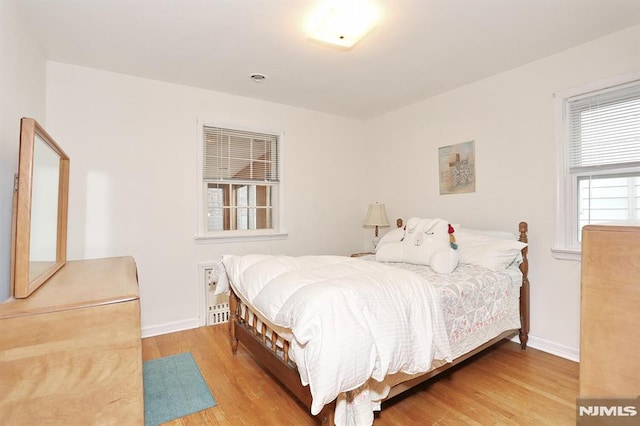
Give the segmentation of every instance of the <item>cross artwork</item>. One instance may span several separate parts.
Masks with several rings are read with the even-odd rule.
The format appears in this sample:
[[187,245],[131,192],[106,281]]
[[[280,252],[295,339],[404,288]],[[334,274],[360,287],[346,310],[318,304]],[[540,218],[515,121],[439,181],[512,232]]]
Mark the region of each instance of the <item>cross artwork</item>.
[[463,143],[439,148],[440,188],[440,194],[449,194],[475,192],[475,152],[474,141],[471,141]]
[[461,159],[460,153],[455,153],[455,160],[449,163],[449,167],[452,173],[453,182],[456,187],[469,184],[473,177],[473,166],[469,163],[468,159]]

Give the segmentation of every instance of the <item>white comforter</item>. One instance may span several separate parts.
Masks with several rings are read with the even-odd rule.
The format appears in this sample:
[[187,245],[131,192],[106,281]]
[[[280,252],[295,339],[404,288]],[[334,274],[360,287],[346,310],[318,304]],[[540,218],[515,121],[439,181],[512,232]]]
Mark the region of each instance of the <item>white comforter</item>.
[[298,367],[303,385],[309,385],[313,399],[311,413],[316,415],[325,404],[337,398],[340,393],[358,388],[370,379],[382,381],[386,375],[401,372],[412,374],[428,371],[434,358],[451,361],[451,352],[443,317],[434,288],[416,274],[373,262],[338,256],[309,256],[297,257],[258,255],[225,256],[223,260],[224,270],[219,282],[217,292],[223,292],[227,277],[236,292],[273,324],[291,329],[293,337],[289,354]]

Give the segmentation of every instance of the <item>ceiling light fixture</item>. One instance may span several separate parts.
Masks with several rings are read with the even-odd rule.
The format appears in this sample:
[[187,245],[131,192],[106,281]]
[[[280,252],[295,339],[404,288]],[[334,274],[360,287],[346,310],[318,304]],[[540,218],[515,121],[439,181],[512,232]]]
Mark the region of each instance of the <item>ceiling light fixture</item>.
[[364,0],[335,0],[333,1],[325,1],[317,10],[309,21],[308,28],[311,37],[317,40],[345,48],[350,48],[367,35],[377,22],[379,13],[377,9],[371,2]]
[[253,73],[249,76],[254,82],[259,83],[263,82],[268,77],[264,74],[260,73]]

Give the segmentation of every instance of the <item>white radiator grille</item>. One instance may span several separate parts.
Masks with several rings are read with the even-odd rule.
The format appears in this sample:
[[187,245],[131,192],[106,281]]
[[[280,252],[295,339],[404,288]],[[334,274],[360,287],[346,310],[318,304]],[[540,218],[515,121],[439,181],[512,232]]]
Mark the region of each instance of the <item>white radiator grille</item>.
[[215,295],[216,282],[214,281],[218,275],[213,266],[204,268],[204,281],[207,287],[207,295],[206,299],[207,303],[207,325],[212,325],[229,322],[230,313],[228,295],[223,294],[221,295]]

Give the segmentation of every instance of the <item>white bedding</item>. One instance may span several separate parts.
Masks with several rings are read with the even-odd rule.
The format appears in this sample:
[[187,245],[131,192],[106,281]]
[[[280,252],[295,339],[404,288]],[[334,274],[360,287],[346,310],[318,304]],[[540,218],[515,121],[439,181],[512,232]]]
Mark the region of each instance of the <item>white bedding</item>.
[[217,293],[224,292],[227,278],[235,291],[269,321],[279,326],[291,329],[293,337],[289,353],[299,370],[303,384],[308,384],[313,398],[311,412],[315,415],[327,404],[344,392],[362,387],[371,379],[382,381],[387,375],[399,372],[411,374],[429,371],[434,358],[451,361],[451,350],[438,293],[431,285],[414,273],[378,263],[340,256],[307,256],[297,257],[258,255],[223,256],[224,272],[219,279]]
[[502,270],[493,270],[473,265],[459,265],[453,273],[445,275],[436,273],[426,266],[403,263],[393,263],[392,266],[414,272],[433,285],[439,294],[446,327],[451,345],[453,359],[463,355],[488,341],[505,331],[520,328],[519,298],[522,281],[522,273],[516,264]]
[[[386,332],[397,333],[398,328],[416,320],[408,339],[425,339],[420,333],[427,328],[414,325],[428,323],[434,312],[438,344],[446,348],[433,358],[441,356],[447,360],[460,356],[488,341],[505,331],[520,328],[519,289],[522,282],[522,274],[515,263],[507,269],[496,271],[474,265],[460,265],[451,275],[436,274],[429,266],[400,263],[379,264],[373,255],[356,259],[330,256],[293,258],[280,256],[251,255],[242,257],[226,256],[223,261],[237,295],[260,311],[258,317],[277,330],[279,335],[292,343],[291,356],[298,366],[303,384],[310,384],[314,403],[314,414],[337,393],[336,425],[370,425],[373,421],[373,410],[380,410],[380,402],[387,396],[391,386],[413,377],[403,372],[422,371],[426,364],[415,370],[389,367],[402,362],[410,366],[411,348],[401,349],[388,347],[404,339],[383,339],[379,347],[371,342]],[[388,325],[389,303],[397,307],[397,302],[406,307],[407,302],[400,294],[400,282],[406,279],[409,298],[415,298],[415,284],[419,294],[426,295],[438,304],[427,303],[428,311],[402,319],[394,326]],[[229,283],[224,272],[218,279],[217,293],[227,292]],[[309,339],[327,334],[329,342],[316,343],[324,346],[320,352]],[[425,349],[418,344],[417,353],[435,352],[437,348]],[[328,285],[339,290],[333,295],[324,294]],[[353,400],[347,401],[345,393],[339,389],[352,390]],[[328,369],[314,367],[316,359],[322,360]],[[294,318],[293,313],[305,310],[306,317]],[[378,331],[363,331],[376,324],[383,327]],[[356,290],[344,287],[355,278]],[[388,354],[375,361],[379,349]],[[348,334],[339,336],[333,331],[338,329]],[[440,340],[444,331],[449,345]],[[399,360],[388,363],[399,352]],[[416,308],[422,302],[407,304]],[[329,315],[323,319],[319,316],[321,312]],[[389,374],[381,381],[385,369]],[[326,379],[337,376],[337,382]],[[294,280],[290,287],[284,282]],[[338,366],[338,360],[347,364]],[[369,360],[360,364],[359,359]],[[449,357],[443,355],[448,349]],[[386,299],[391,294],[391,302]]]

